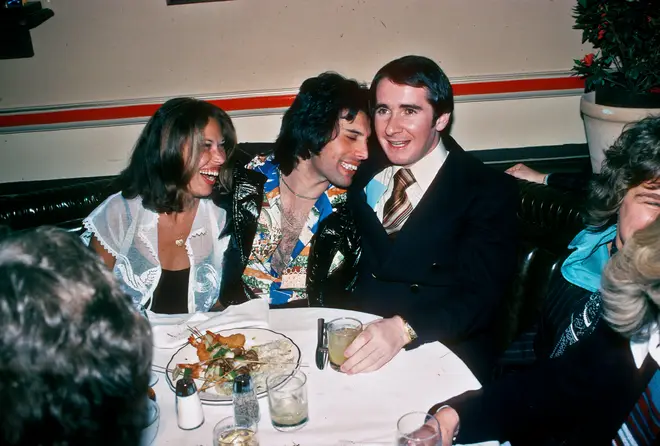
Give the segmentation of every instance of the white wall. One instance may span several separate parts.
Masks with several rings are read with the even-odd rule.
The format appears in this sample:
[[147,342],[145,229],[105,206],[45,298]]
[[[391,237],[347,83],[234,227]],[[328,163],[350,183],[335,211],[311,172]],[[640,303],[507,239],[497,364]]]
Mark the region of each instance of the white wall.
[[[27,108],[108,101],[127,102],[184,95],[250,95],[260,91],[296,89],[304,79],[329,69],[368,82],[379,67],[393,58],[410,53],[423,54],[438,61],[451,79],[496,79],[501,76],[523,77],[539,73],[569,71],[573,59],[583,55],[579,32],[572,30],[571,9],[576,0],[239,0],[166,7],[166,0],[52,0],[42,2],[54,11],[56,16],[31,32],[36,54],[33,58],[0,61],[0,112],[10,113]],[[123,166],[141,125],[0,134],[0,182],[97,175],[115,173]],[[576,96],[458,103],[454,136],[468,149],[548,145],[585,141]],[[277,133],[280,116],[258,115],[235,119],[241,141],[271,141]]]

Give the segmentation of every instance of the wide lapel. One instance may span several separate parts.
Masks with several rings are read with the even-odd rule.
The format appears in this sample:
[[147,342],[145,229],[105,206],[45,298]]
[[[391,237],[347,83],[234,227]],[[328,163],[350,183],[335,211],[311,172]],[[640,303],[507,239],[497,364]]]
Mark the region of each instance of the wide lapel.
[[233,215],[233,226],[236,237],[237,246],[240,251],[241,258],[243,265],[247,264],[252,249],[252,245],[256,231],[258,219],[260,214],[263,201],[263,188],[266,178],[263,174],[243,168],[236,168],[234,175],[234,197],[232,205]]
[[[449,152],[445,161],[419,203],[414,210],[397,235],[395,245],[411,246],[424,238],[419,235],[435,227],[441,228],[440,222],[450,220],[453,214],[457,211],[456,206],[457,200],[462,200],[463,194],[469,186],[469,177],[466,173],[466,154],[460,146],[452,139],[448,139],[445,144]],[[437,226],[432,224],[432,222],[438,222]],[[396,248],[391,252],[397,252]]]
[[368,183],[379,173],[387,167],[380,162],[368,162],[361,166],[355,179],[348,192],[347,203],[355,218],[355,223],[361,235],[363,244],[369,244],[375,257],[381,259],[387,254],[390,248],[390,243],[386,232],[372,207],[368,204],[366,194],[364,190]]

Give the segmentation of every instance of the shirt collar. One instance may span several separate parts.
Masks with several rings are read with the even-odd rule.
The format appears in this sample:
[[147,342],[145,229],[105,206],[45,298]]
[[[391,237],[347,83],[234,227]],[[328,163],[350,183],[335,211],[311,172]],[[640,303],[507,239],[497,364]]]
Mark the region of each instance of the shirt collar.
[[649,329],[649,334],[648,339],[640,340],[636,340],[632,339],[630,342],[630,347],[635,364],[638,369],[641,367],[647,355],[650,355],[660,366],[660,332],[657,324],[655,322]]
[[[448,152],[444,146],[440,137],[437,145],[421,159],[409,167],[417,182],[423,191],[427,190],[435,178],[440,167],[441,167],[448,155]],[[394,173],[403,167],[401,166],[396,166],[393,172]]]

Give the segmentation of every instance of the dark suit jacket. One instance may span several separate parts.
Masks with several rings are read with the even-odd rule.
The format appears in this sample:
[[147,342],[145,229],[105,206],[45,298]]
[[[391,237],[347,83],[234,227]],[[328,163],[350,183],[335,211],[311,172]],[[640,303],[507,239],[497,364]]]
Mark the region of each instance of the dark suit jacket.
[[629,341],[613,331],[602,319],[591,335],[568,348],[561,357],[538,362],[532,369],[509,375],[476,391],[470,391],[435,406],[432,411],[447,403],[458,412],[461,424],[457,442],[462,444],[492,440],[509,441],[515,446],[576,445],[609,445],[658,368],[649,354],[640,369],[636,368],[630,349]]
[[516,265],[518,192],[515,180],[506,174],[490,168],[466,152],[449,136],[443,140],[449,155],[420,202],[402,228],[394,241],[390,241],[374,211],[366,202],[364,187],[384,166],[365,165],[361,167],[349,192],[348,201],[362,239],[362,253],[358,268],[358,277],[349,307],[387,317],[399,315],[408,321],[420,337],[409,349],[426,342],[439,340],[456,352],[468,365],[480,380],[487,378],[494,358],[494,337],[492,331],[497,308],[503,296],[510,288]]

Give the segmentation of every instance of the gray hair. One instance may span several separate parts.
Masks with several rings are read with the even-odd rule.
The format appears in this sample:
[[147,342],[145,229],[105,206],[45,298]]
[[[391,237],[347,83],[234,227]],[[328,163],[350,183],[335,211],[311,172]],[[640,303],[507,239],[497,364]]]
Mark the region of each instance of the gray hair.
[[660,306],[660,218],[644,229],[638,231],[627,241],[622,250],[614,255],[605,268],[602,281],[602,290],[604,317],[614,330],[629,338],[648,338],[648,329],[653,322],[660,322],[658,319]]
[[605,153],[605,157],[600,174],[593,177],[590,184],[584,219],[587,226],[595,230],[601,230],[612,224],[616,223],[618,213],[626,193],[631,189],[643,183],[650,183],[649,188],[660,189],[660,184],[658,180],[660,176],[660,116],[650,116],[639,121],[628,124],[620,136]]

